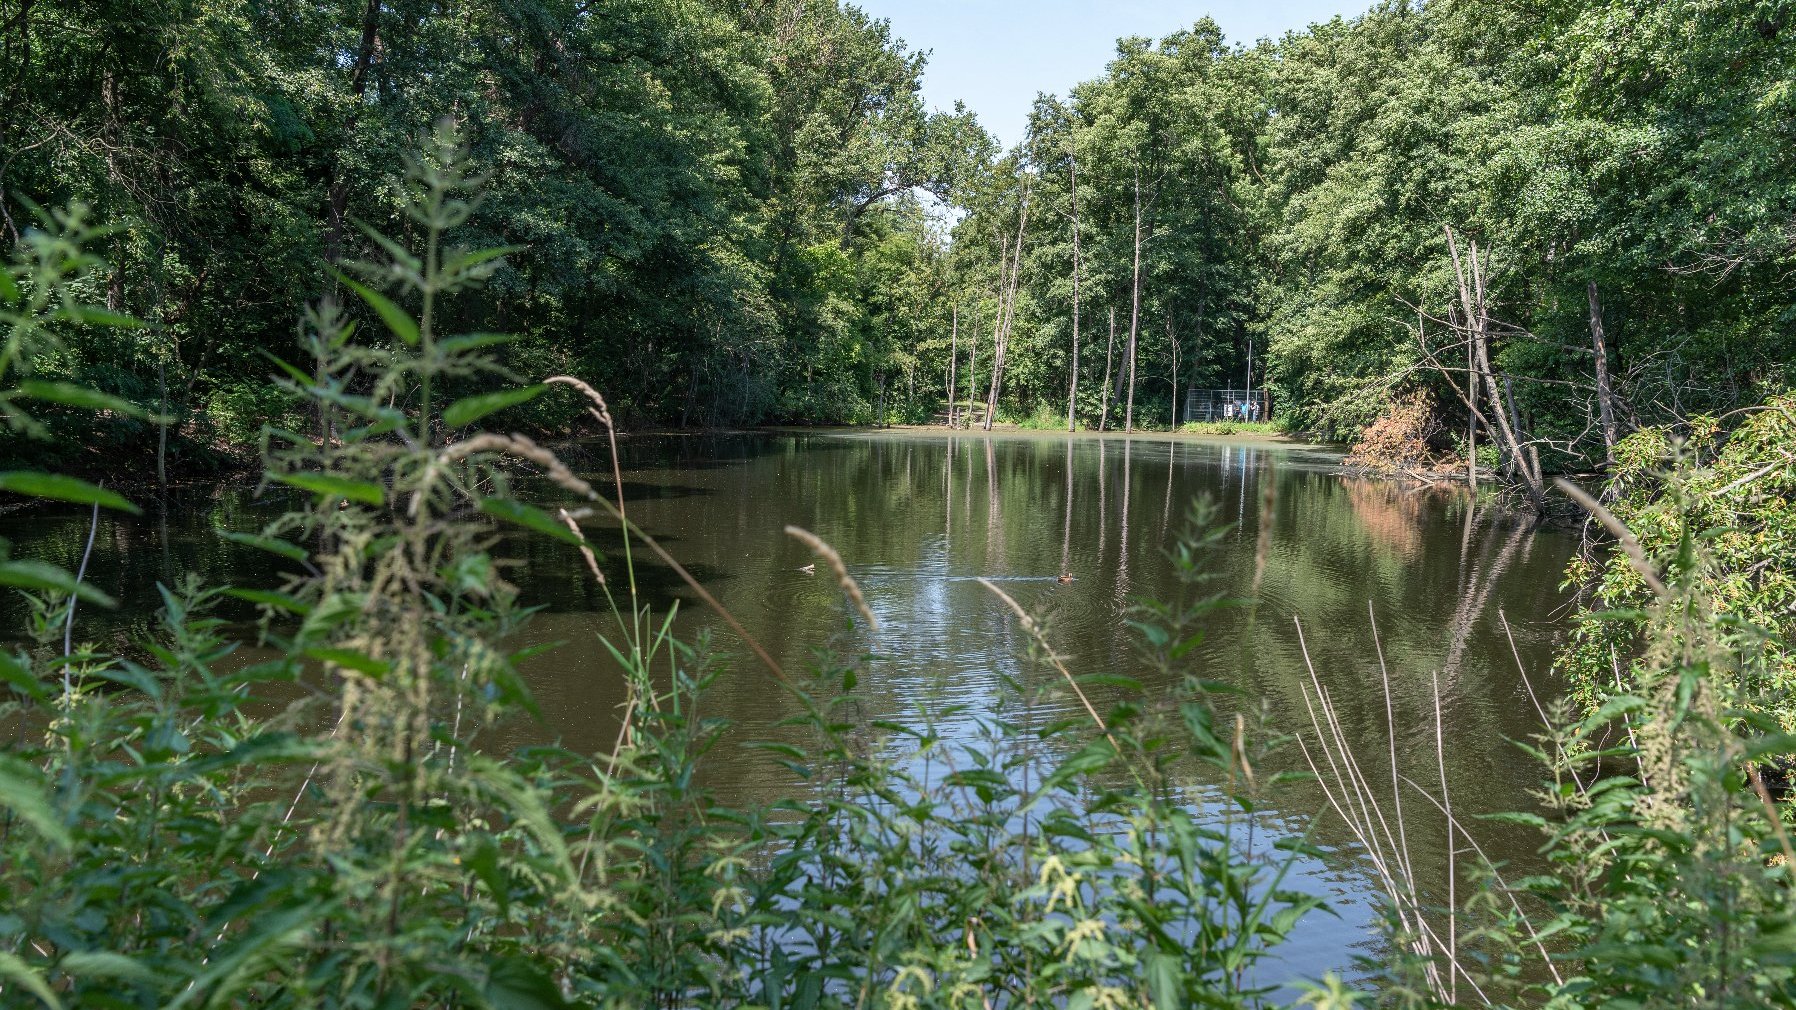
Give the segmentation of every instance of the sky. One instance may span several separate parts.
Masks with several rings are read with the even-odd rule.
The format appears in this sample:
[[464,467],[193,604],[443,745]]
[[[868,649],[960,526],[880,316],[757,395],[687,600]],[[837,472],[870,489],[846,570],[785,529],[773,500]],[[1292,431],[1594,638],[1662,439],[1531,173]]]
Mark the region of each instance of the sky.
[[1250,42],[1340,15],[1352,17],[1371,7],[1368,0],[1021,0],[853,0],[873,17],[890,19],[894,33],[915,50],[932,50],[925,76],[923,97],[930,106],[949,110],[958,99],[978,114],[982,124],[1007,147],[1022,139],[1029,110],[1038,92],[1064,94],[1074,85],[1102,74],[1120,36],[1141,35],[1157,39],[1208,15],[1215,19],[1231,42]]

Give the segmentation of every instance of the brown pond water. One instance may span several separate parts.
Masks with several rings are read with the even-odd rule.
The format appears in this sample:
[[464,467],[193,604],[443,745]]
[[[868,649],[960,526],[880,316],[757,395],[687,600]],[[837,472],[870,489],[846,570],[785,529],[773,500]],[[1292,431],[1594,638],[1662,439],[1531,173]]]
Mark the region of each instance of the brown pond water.
[[[946,699],[980,713],[1002,702],[1001,674],[1034,678],[1014,619],[975,579],[991,578],[1030,610],[1047,612],[1051,638],[1075,672],[1141,675],[1123,622],[1132,600],[1174,591],[1166,549],[1194,498],[1210,495],[1228,535],[1213,562],[1221,590],[1244,597],[1251,590],[1265,488],[1276,486],[1269,553],[1257,604],[1218,615],[1199,659],[1204,675],[1264,701],[1277,728],[1309,732],[1304,692],[1310,680],[1293,619],[1301,620],[1312,660],[1356,746],[1380,755],[1389,747],[1385,698],[1369,614],[1375,614],[1393,689],[1399,761],[1419,781],[1436,782],[1434,680],[1440,683],[1448,784],[1461,815],[1526,808],[1540,772],[1511,744],[1539,728],[1498,615],[1507,614],[1521,658],[1540,689],[1564,620],[1560,574],[1575,544],[1565,534],[1533,529],[1457,491],[1423,491],[1342,474],[1335,452],[1273,442],[917,432],[659,436],[628,439],[622,449],[631,517],[664,543],[788,669],[802,668],[819,645],[874,654],[862,687],[873,717],[903,721]],[[123,601],[115,613],[81,612],[81,637],[119,640],[148,626],[156,603],[154,585],[190,575],[254,585],[269,580],[267,557],[218,541],[216,529],[253,529],[268,510],[242,490],[178,500],[161,516],[103,520],[88,578]],[[506,726],[504,744],[555,737],[576,750],[609,750],[622,690],[597,636],[610,626],[603,598],[571,549],[536,543],[515,545],[527,599],[545,605],[528,637],[566,643],[527,670],[544,722]],[[1309,915],[1271,973],[1316,977],[1377,951],[1372,870],[1339,821],[1324,816],[1314,836],[1329,856],[1299,865],[1294,885],[1328,895],[1335,913]],[[705,702],[710,714],[734,721],[742,737],[768,736],[792,709],[768,674],[747,658],[731,664]],[[839,549],[881,623],[878,634],[847,628],[834,580],[798,570],[812,558],[780,531],[788,522],[813,530]],[[86,514],[0,516],[14,555],[76,565],[87,531]],[[711,784],[731,802],[769,801],[791,793],[790,779],[760,754],[730,751],[710,763]],[[1416,875],[1444,893],[1446,828],[1419,800],[1406,807]],[[657,611],[679,600],[682,636],[713,625],[672,574],[637,555],[638,579]],[[1292,783],[1278,795],[1267,818],[1296,831],[1326,808],[1314,783]],[[1540,840],[1520,829],[1482,823],[1476,829],[1487,852],[1525,871]],[[17,604],[0,604],[0,627],[19,628]],[[1215,792],[1195,782],[1192,803],[1204,809]],[[623,576],[616,552],[607,561],[614,584]],[[740,651],[720,630],[719,649]]]

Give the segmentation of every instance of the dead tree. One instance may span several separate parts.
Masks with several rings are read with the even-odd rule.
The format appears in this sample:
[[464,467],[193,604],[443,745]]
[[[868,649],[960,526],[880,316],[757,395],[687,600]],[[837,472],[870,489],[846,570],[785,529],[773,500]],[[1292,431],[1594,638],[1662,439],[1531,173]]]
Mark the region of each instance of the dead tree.
[[1615,448],[1618,437],[1612,390],[1609,373],[1606,335],[1596,281],[1591,280],[1588,285],[1589,322],[1593,346],[1599,415],[1605,450],[1605,464],[1611,467],[1615,465]]
[[1496,423],[1496,431],[1508,456],[1509,477],[1523,484],[1532,510],[1538,515],[1544,511],[1545,486],[1537,454],[1525,450],[1512,398],[1500,388],[1490,362],[1489,346],[1492,323],[1478,247],[1475,241],[1469,244],[1469,255],[1462,260],[1454,233],[1449,225],[1446,234],[1455,269],[1465,336],[1471,343],[1475,368]]

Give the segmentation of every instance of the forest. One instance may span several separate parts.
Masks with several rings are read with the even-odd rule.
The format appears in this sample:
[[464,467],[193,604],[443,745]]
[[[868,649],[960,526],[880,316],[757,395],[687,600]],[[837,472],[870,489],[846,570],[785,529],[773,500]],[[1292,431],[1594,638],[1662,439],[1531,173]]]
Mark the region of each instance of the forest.
[[[1796,3],[1789,0],[1392,0],[1270,40],[1230,40],[1209,17],[1164,38],[1121,37],[1101,75],[1034,102],[1022,141],[1005,149],[966,105],[935,109],[922,96],[930,55],[844,0],[0,0],[0,1006],[38,1008],[1092,1010],[1796,1007]],[[1247,413],[1186,410],[1218,389]]]
[[[967,109],[927,110],[918,91],[926,60],[879,22],[832,0],[503,4],[179,2],[99,6],[11,0],[5,9],[0,228],[11,243],[49,207],[84,206],[110,268],[95,301],[146,324],[129,340],[79,332],[40,370],[151,407],[163,425],[120,420],[87,444],[93,459],[144,461],[159,438],[178,473],[215,467],[270,420],[303,427],[268,356],[297,361],[299,308],[342,289],[332,266],[383,254],[373,233],[408,230],[397,204],[405,157],[441,116],[457,121],[486,185],[464,242],[510,250],[492,285],[447,309],[460,323],[515,335],[502,360],[514,375],[574,372],[609,390],[617,417],[634,426],[861,424],[944,419],[950,398],[1034,427],[1166,427],[1179,388],[1267,387],[1285,428],[1348,441],[1406,397],[1425,396],[1437,449],[1472,438],[1510,453],[1499,423],[1549,471],[1585,469],[1631,429],[1747,406],[1790,383],[1796,196],[1790,13],[1780,3],[1383,3],[1368,13],[1244,47],[1206,20],[1165,39],[1124,38],[1103,76],[1037,102],[1024,143],[1001,152]],[[1468,266],[1477,266],[1477,305],[1459,297]],[[540,410],[532,423],[552,432],[569,418]],[[1465,397],[1486,370],[1501,392]],[[1466,371],[1471,344],[1484,348],[1488,367]]]

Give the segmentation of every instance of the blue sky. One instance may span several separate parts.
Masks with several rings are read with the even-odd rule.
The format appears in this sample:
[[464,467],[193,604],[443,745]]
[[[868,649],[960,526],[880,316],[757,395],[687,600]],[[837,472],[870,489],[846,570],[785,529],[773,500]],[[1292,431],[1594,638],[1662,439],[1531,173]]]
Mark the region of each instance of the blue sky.
[[914,49],[933,50],[925,79],[925,100],[932,106],[949,109],[958,98],[979,114],[981,122],[1007,146],[1021,139],[1030,106],[1038,92],[1064,94],[1075,83],[1098,76],[1114,51],[1115,39],[1132,34],[1158,38],[1208,15],[1215,19],[1232,42],[1250,42],[1340,15],[1354,16],[1371,7],[1370,0],[1043,0],[853,0],[872,16],[890,19],[894,32]]

